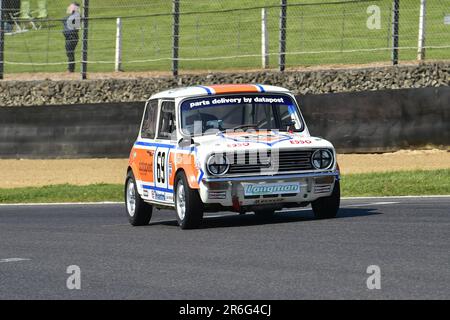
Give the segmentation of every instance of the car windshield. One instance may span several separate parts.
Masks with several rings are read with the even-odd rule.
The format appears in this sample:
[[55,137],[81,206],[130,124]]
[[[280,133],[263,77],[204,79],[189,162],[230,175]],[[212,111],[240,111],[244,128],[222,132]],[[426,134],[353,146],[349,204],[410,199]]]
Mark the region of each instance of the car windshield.
[[186,135],[195,135],[212,134],[221,131],[248,130],[246,129],[263,130],[296,131],[301,131],[303,127],[295,102],[288,96],[284,95],[231,95],[229,96],[216,96],[185,100],[181,106],[181,126],[182,132]]

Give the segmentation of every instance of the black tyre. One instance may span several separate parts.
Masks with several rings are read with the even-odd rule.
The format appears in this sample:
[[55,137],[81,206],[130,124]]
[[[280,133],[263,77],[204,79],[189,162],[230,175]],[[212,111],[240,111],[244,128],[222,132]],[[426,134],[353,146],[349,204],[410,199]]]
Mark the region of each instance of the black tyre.
[[182,171],[176,175],[174,188],[175,192],[174,199],[175,197],[175,209],[178,223],[181,229],[194,229],[200,227],[203,219],[204,206],[199,194],[197,190],[190,188],[185,175]]
[[339,181],[336,181],[334,187],[332,194],[328,197],[320,198],[312,202],[312,207],[314,214],[317,219],[335,218],[339,209],[340,203],[340,185]]
[[275,213],[275,210],[269,209],[266,209],[262,210],[256,210],[255,213],[256,216],[261,219],[269,219],[273,217]]
[[127,175],[125,186],[125,205],[128,218],[131,225],[135,226],[139,226],[148,225],[152,216],[152,206],[144,201],[143,201],[138,192],[134,175],[131,170]]

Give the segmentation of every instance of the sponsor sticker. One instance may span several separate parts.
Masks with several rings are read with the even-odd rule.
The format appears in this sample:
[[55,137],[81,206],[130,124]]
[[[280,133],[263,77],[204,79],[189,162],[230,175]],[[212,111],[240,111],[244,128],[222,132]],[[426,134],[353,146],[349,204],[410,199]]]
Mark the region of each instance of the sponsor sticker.
[[208,194],[208,198],[211,199],[226,199],[226,191],[209,191]]
[[154,191],[156,190],[151,190],[151,196],[150,198],[154,200],[164,201],[168,200],[166,198],[166,194],[164,192]]
[[[181,107],[183,111],[197,109],[201,108],[227,105],[256,104],[274,104],[293,105],[291,100],[288,96],[272,95],[238,95],[240,96],[208,97],[198,99],[194,99],[183,102],[182,107]],[[295,111],[295,109],[291,109],[287,111]]]
[[161,201],[166,201],[166,198],[165,193],[156,191],[155,194],[155,198],[153,199]]
[[274,194],[281,194],[298,193],[300,190],[300,183],[276,183],[271,184],[244,184],[244,194],[247,196],[261,195]]

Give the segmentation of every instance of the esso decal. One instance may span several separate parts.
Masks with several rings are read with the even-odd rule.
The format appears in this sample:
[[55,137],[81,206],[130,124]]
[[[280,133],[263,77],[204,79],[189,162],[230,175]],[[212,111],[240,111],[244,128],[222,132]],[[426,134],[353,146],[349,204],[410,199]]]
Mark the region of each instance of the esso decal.
[[313,142],[310,140],[290,140],[290,143],[293,144],[297,145],[300,144],[310,144]]
[[227,144],[227,147],[233,148],[240,147],[246,147],[250,145],[250,143],[246,142],[242,142],[244,143],[237,143]]

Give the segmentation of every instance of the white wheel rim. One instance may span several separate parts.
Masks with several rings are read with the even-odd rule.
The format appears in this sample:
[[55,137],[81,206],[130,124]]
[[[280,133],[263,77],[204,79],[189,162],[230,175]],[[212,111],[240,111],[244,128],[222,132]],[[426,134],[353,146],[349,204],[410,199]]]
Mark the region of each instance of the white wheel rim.
[[134,216],[136,207],[136,203],[135,186],[134,182],[130,179],[128,182],[126,195],[126,201],[128,214],[132,217]]
[[176,197],[176,208],[177,214],[180,219],[180,220],[184,220],[186,210],[185,191],[184,185],[182,181],[179,181],[177,186]]

